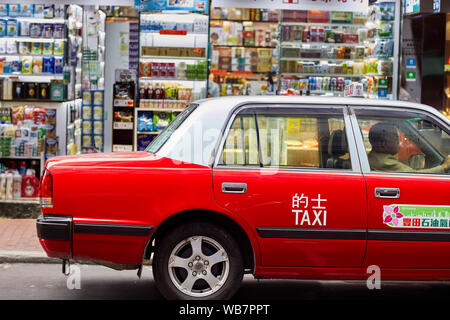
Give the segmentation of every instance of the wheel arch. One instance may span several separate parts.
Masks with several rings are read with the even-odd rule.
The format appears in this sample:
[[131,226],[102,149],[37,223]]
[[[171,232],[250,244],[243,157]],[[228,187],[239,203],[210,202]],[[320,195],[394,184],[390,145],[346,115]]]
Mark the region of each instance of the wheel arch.
[[192,210],[186,210],[174,214],[162,221],[155,229],[150,238],[144,253],[145,259],[149,259],[154,248],[160,240],[164,238],[164,235],[175,227],[186,222],[192,223],[196,221],[209,222],[223,228],[231,234],[236,240],[238,242],[244,263],[244,271],[247,273],[253,273],[255,269],[255,251],[248,235],[242,226],[233,219],[217,211],[202,209],[194,209]]

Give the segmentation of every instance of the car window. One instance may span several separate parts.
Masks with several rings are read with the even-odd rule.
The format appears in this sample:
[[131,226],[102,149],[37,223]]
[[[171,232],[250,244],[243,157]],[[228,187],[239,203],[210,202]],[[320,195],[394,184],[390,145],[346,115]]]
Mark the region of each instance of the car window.
[[253,115],[239,115],[234,120],[227,137],[222,155],[221,164],[228,165],[251,166],[259,166],[259,159],[257,138],[256,131],[255,119]]
[[302,114],[302,110],[277,113],[277,108],[267,112],[256,109],[249,115],[248,109],[245,116],[236,116],[226,139],[220,164],[227,165],[239,165],[271,167],[297,167],[343,169],[351,169],[350,157],[347,142],[343,114],[314,113],[308,112]]
[[172,135],[197,107],[199,105],[191,104],[184,110],[167,126],[165,130],[156,137],[148,146],[145,151],[152,153],[156,153],[167,141]]
[[450,153],[450,135],[441,124],[428,115],[420,113],[410,112],[402,112],[385,110],[377,113],[358,110],[354,113],[356,113],[365,148],[368,158],[371,171],[396,172],[439,174],[445,173],[440,165]]
[[351,168],[346,135],[344,128],[344,121],[343,116],[329,115],[300,114],[294,115],[270,115],[258,114],[257,117],[260,141],[262,162],[264,166],[275,167],[301,167],[320,168],[349,169]]

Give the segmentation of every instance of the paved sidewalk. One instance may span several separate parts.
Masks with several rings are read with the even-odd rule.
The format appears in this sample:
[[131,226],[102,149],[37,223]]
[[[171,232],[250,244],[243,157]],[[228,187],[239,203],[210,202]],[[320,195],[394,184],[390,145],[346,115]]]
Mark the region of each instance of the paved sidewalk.
[[51,263],[59,262],[59,259],[48,258],[41,246],[37,237],[36,224],[36,219],[6,219],[0,218],[0,263],[11,262],[19,262],[42,263],[48,262]]

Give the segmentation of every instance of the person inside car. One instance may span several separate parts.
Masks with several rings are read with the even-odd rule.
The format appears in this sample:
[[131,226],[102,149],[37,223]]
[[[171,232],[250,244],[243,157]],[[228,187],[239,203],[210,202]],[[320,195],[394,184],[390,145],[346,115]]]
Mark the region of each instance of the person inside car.
[[369,141],[372,146],[372,150],[368,155],[369,163],[372,170],[378,171],[401,172],[432,173],[436,174],[445,173],[450,167],[450,155],[446,157],[442,164],[429,169],[414,169],[398,160],[399,142],[398,132],[395,126],[387,123],[377,123],[370,128],[369,135]]

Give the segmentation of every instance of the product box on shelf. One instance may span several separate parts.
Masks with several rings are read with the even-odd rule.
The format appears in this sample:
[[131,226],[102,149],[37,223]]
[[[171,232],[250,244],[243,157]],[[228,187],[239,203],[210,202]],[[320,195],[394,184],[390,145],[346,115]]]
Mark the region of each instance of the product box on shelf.
[[307,13],[307,22],[312,23],[329,23],[330,21],[330,11],[310,10]]
[[331,11],[331,23],[351,24],[353,23],[352,17],[353,19],[353,13],[351,12]]
[[65,89],[66,87],[63,82],[64,81],[54,80],[51,82],[50,89],[50,99],[56,101],[63,101],[65,97],[65,93],[66,91]]
[[299,22],[299,23],[303,22],[307,22],[307,11],[303,10],[284,10],[283,13],[283,22]]

